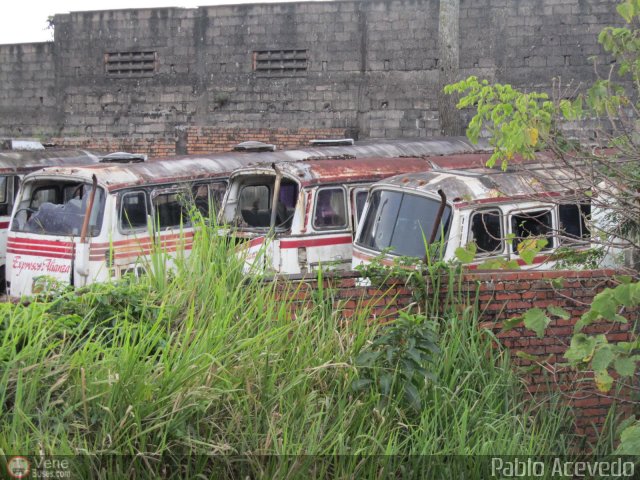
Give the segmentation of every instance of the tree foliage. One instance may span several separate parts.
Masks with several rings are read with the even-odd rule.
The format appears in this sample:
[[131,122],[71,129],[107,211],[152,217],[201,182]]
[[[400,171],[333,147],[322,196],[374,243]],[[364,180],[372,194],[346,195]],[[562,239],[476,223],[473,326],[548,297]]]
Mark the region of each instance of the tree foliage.
[[[461,95],[457,108],[473,108],[477,111],[468,125],[467,135],[473,141],[487,135],[494,150],[487,164],[491,167],[499,163],[504,170],[515,158],[534,159],[537,151],[544,149],[552,152],[559,166],[576,171],[575,188],[591,198],[592,204],[607,211],[601,231],[595,232],[603,240],[620,239],[639,250],[640,244],[640,0],[626,0],[617,6],[617,11],[624,21],[624,25],[607,27],[598,35],[598,41],[613,61],[603,76],[600,65],[596,65],[597,80],[585,91],[564,89],[555,81],[553,94],[520,91],[510,85],[494,84],[473,76],[444,88],[446,93]],[[579,320],[565,357],[572,366],[592,369],[597,387],[603,392],[611,392],[616,382],[615,377],[623,381],[634,376],[638,368],[640,342],[636,336],[629,342],[610,343],[604,334],[592,335],[584,332],[585,327],[598,322],[628,322],[623,313],[637,310],[640,305],[640,287],[635,270],[634,277],[621,277],[618,287],[606,289],[595,297],[589,310]],[[566,312],[551,307],[546,310],[534,308],[519,318],[506,322],[506,329],[522,323],[541,337],[554,315],[565,319]],[[621,436],[620,452],[636,452],[640,437],[640,421],[630,421]],[[571,132],[571,127],[589,135],[580,137]],[[460,251],[461,257],[468,256],[472,252]]]

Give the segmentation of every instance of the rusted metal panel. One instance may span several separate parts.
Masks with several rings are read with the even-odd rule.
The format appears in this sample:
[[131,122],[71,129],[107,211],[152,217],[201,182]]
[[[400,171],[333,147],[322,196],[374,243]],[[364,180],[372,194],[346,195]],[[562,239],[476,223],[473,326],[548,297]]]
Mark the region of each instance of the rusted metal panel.
[[578,175],[575,171],[555,167],[549,164],[532,164],[524,166],[517,170],[504,172],[496,169],[480,168],[474,168],[463,171],[437,170],[403,174],[388,178],[379,182],[375,186],[387,186],[412,190],[437,195],[438,190],[443,190],[452,202],[463,205],[491,201],[511,201],[529,196],[552,195],[571,192],[569,187],[579,188]]
[[36,150],[32,151],[0,151],[0,174],[21,174],[42,168],[60,165],[84,165],[98,162],[99,158],[95,155],[87,151],[81,150]]
[[[489,152],[490,148],[486,142],[482,141],[477,145],[472,144],[469,140],[463,137],[444,137],[437,138],[402,140],[374,140],[358,142],[352,146],[310,147],[270,152],[237,152],[221,153],[213,155],[202,155],[203,158],[216,158],[222,161],[235,158],[246,158],[248,162],[254,163],[305,160],[310,159],[349,156],[359,158],[391,158],[431,156],[430,157],[470,153]],[[170,156],[166,159],[177,159],[194,158],[193,155]]]
[[101,186],[111,191],[139,185],[156,184],[168,184],[186,181],[195,181],[199,179],[220,176],[227,176],[234,169],[246,166],[246,163],[240,160],[229,158],[223,162],[214,158],[190,158],[179,160],[160,160],[146,163],[126,164],[100,164],[78,167],[60,167],[47,169],[41,172],[36,172],[31,176],[44,175],[51,175],[66,176],[80,179],[89,180],[93,174],[97,175]]
[[[383,178],[407,170],[428,169],[430,164],[428,158],[455,153],[476,151],[479,147],[473,145],[465,139],[454,138],[405,141],[401,140],[376,142],[364,142],[358,145],[255,153],[232,152],[219,154],[192,156],[177,156],[136,164],[102,164],[83,167],[59,167],[47,171],[58,175],[72,176],[89,180],[94,173],[98,175],[100,184],[110,191],[145,184],[157,184],[189,181],[227,175],[239,168],[276,163],[302,162],[292,174],[311,182],[350,179],[357,182],[359,178]],[[486,161],[486,155],[474,157],[460,155],[459,159],[446,160],[447,164],[455,163],[460,168],[466,168],[467,163]],[[306,159],[336,157],[345,156],[345,158],[326,160],[309,160],[310,169],[301,165]],[[425,158],[401,158],[413,151]]]
[[[302,186],[337,183],[355,183],[361,181],[373,181],[386,178],[402,172],[420,172],[443,167],[449,168],[464,169],[482,166],[486,163],[487,155],[473,154],[466,154],[453,157],[439,157],[373,158],[319,159],[278,164],[283,173],[299,180]],[[248,167],[234,173],[234,175],[259,174],[273,174],[274,170],[270,164],[261,164],[254,167]]]

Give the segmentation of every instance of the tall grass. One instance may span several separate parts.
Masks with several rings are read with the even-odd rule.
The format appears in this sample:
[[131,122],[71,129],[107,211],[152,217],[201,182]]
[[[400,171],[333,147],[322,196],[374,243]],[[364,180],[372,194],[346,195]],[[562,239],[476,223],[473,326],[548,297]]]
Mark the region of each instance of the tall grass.
[[297,309],[278,292],[276,283],[246,277],[232,247],[209,228],[202,228],[195,238],[192,254],[161,287],[152,279],[143,278],[102,285],[25,305],[0,304],[0,455],[80,455],[74,463],[79,475],[88,478],[155,477],[236,478],[243,474],[252,478],[382,478],[388,475],[447,474],[483,477],[477,466],[451,461],[427,461],[423,455],[558,454],[568,450],[562,411],[533,406],[500,350],[492,347],[491,335],[479,329],[474,308],[448,314],[439,327],[441,355],[433,372],[437,378],[422,389],[423,410],[413,412],[398,401],[383,402],[375,392],[355,393],[351,386],[359,376],[353,360],[383,327],[370,324],[366,309],[346,322],[340,310],[329,308],[331,291],[315,293],[311,307]]

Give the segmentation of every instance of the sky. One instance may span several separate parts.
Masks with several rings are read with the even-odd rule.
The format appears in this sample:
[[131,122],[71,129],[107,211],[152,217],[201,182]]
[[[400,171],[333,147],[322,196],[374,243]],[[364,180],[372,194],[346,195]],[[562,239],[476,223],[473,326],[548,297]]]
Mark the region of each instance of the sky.
[[[0,44],[42,42],[53,40],[53,31],[49,29],[47,19],[56,14],[78,11],[162,7],[170,6],[192,8],[199,6],[250,3],[278,3],[296,1],[300,0],[148,0],[3,0],[2,5],[2,13],[0,17]],[[321,0],[304,0],[308,1],[323,1]]]

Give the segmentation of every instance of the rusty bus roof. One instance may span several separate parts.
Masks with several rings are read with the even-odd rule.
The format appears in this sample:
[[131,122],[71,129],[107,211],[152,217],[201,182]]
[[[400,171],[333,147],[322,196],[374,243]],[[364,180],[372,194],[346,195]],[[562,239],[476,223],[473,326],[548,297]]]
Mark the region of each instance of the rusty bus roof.
[[[38,176],[51,175],[71,176],[89,181],[93,174],[97,175],[99,183],[111,191],[133,186],[147,184],[162,184],[216,177],[228,176],[234,170],[252,165],[301,161],[317,162],[316,158],[337,157],[333,161],[336,169],[348,168],[344,162],[352,162],[373,156],[383,157],[388,161],[405,161],[404,156],[414,152],[420,155],[437,157],[452,153],[456,154],[468,151],[477,151],[479,147],[472,145],[468,140],[456,137],[418,140],[391,140],[362,142],[352,146],[323,147],[298,150],[285,150],[273,152],[236,152],[169,157],[143,163],[125,164],[102,163],[80,167],[69,167],[63,166],[47,169],[37,173]],[[388,176],[396,173],[401,170],[393,169]]]
[[481,203],[502,202],[520,198],[563,195],[574,196],[579,189],[578,176],[575,171],[560,168],[556,165],[544,163],[522,165],[517,169],[502,171],[498,169],[474,168],[462,171],[440,169],[413,173],[402,174],[387,178],[374,184],[371,188],[384,187],[399,188],[438,196],[438,190],[442,190],[449,201],[459,206]]
[[46,150],[0,150],[0,174],[21,174],[47,167],[62,165],[83,165],[95,163],[99,161],[99,157],[85,150],[48,149]]
[[114,163],[101,163],[76,167],[69,166],[49,168],[30,174],[28,178],[37,178],[57,176],[70,177],[89,182],[95,173],[98,183],[110,191],[141,185],[171,184],[186,181],[195,181],[202,179],[228,176],[231,171],[238,168],[247,166],[248,163],[239,159],[227,158],[223,161],[217,158],[199,157],[192,157],[179,159],[166,159],[148,162],[128,164]]
[[355,183],[359,181],[370,181],[386,178],[404,172],[415,172],[429,170],[435,168],[452,169],[450,168],[464,169],[483,166],[488,158],[489,154],[461,154],[449,156],[423,157],[373,158],[338,159],[320,159],[292,162],[286,162],[270,164],[264,163],[255,166],[242,168],[234,172],[232,176],[248,175],[275,174],[274,165],[284,174],[297,179],[304,186],[341,183]]
[[[295,161],[319,158],[352,156],[357,158],[438,156],[478,152],[490,152],[487,142],[481,140],[477,146],[464,137],[436,137],[434,138],[412,139],[389,139],[358,141],[354,145],[342,146],[311,147],[262,152],[232,152],[202,155],[203,157],[224,159],[229,158],[247,158],[254,162],[265,162]],[[184,159],[193,158],[193,154],[168,157],[165,159]]]

